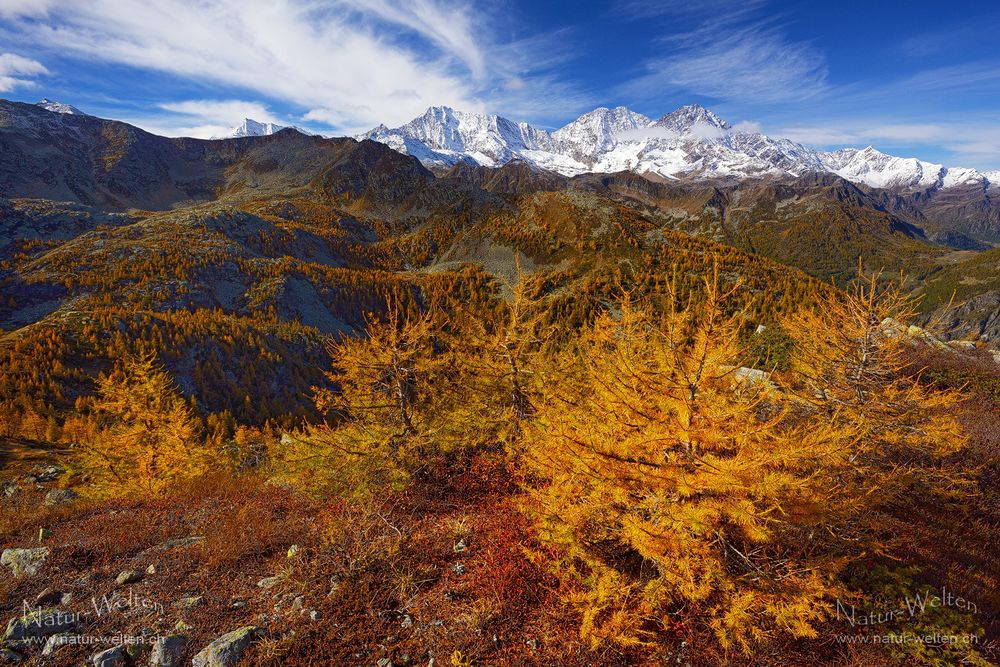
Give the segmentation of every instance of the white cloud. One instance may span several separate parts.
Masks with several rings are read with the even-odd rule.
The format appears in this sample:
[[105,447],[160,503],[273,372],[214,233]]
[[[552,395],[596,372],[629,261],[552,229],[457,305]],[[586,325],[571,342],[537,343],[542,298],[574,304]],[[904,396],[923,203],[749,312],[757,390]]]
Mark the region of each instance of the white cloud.
[[735,123],[732,127],[732,131],[742,133],[762,133],[763,129],[761,123],[754,121],[742,121]]
[[0,53],[0,92],[9,92],[18,87],[31,86],[35,83],[30,77],[47,74],[48,70],[39,62],[13,53]]
[[[67,54],[175,74],[190,80],[242,89],[308,110],[339,127],[366,127],[378,121],[403,123],[434,103],[474,109],[476,86],[463,71],[481,72],[486,61],[481,50],[489,45],[473,38],[470,20],[452,12],[445,0],[420,0],[408,4],[398,0],[318,2],[311,0],[159,0],[153,4],[125,0],[49,0],[45,2],[21,0],[12,7],[4,0],[4,14],[13,16],[19,39]],[[438,48],[417,48],[402,37],[422,39]]]
[[807,126],[793,126],[779,129],[774,132],[774,136],[786,138],[799,143],[815,146],[831,146],[857,143],[859,139],[857,134],[844,131],[829,127]]

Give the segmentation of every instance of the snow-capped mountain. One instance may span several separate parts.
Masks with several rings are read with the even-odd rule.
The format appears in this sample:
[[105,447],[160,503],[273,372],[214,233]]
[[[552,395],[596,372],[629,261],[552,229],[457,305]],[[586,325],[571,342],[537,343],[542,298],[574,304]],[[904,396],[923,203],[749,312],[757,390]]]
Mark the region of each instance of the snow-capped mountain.
[[75,115],[88,115],[77,108],[71,105],[51,100],[44,98],[35,105],[52,112],[57,113]]
[[[288,128],[288,126],[283,126],[273,123],[262,123],[246,117],[243,122],[224,135],[213,137],[215,139],[239,138],[243,137],[264,136],[271,135]],[[297,130],[299,128],[291,128]]]
[[879,188],[922,189],[962,186],[1000,187],[1000,172],[979,172],[973,169],[946,167],[916,159],[889,156],[870,147],[862,149],[847,148],[832,152],[817,151],[792,141],[734,127],[700,104],[681,107],[655,121],[624,107],[595,109],[552,133],[495,115],[462,112],[446,107],[430,107],[423,115],[394,130],[381,125],[357,138],[380,141],[400,152],[416,157],[428,166],[447,167],[462,162],[494,167],[516,159],[568,176],[589,172],[607,173],[627,170],[671,179],[800,175],[811,172],[833,172],[848,180]]

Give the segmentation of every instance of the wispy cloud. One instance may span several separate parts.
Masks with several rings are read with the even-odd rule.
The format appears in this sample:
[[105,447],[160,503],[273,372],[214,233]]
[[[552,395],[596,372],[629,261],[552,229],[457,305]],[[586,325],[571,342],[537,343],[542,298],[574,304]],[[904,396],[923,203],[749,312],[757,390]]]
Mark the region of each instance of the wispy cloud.
[[48,70],[38,61],[12,53],[0,53],[0,92],[9,92],[16,88],[34,85],[33,78],[37,76],[47,74]]
[[715,24],[710,31],[704,28],[668,40],[668,54],[649,59],[645,65],[646,73],[625,85],[624,90],[635,96],[642,96],[669,87],[728,102],[747,103],[771,103],[819,95],[827,89],[827,69],[822,54],[808,43],[788,40],[779,27],[762,22],[749,25]]

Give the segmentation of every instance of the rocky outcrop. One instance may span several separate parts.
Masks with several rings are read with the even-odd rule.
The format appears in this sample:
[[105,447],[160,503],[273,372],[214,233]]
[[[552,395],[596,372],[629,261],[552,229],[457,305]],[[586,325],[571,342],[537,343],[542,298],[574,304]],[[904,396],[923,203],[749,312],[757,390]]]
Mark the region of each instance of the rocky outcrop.
[[5,549],[0,556],[0,564],[10,568],[14,577],[28,577],[36,575],[39,571],[50,553],[48,547],[39,547],[35,548],[17,548]]

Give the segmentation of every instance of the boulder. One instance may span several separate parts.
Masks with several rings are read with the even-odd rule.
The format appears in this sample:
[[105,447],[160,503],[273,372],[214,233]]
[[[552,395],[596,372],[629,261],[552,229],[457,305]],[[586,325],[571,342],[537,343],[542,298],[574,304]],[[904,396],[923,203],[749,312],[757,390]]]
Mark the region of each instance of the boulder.
[[48,506],[55,506],[67,504],[72,502],[79,498],[79,494],[69,489],[52,489],[46,493],[44,500],[44,504]]
[[74,629],[77,623],[78,618],[76,614],[55,609],[39,609],[27,615],[13,618],[9,621],[3,637],[3,642],[27,640],[49,636]]
[[91,657],[90,662],[94,667],[126,667],[128,664],[128,656],[124,646],[120,645],[100,652]]
[[261,629],[255,626],[246,626],[219,637],[194,656],[192,663],[192,667],[232,667],[238,664],[247,648],[263,634]]
[[182,663],[183,653],[188,641],[188,637],[181,635],[172,635],[160,637],[154,642],[150,658],[150,667],[179,667]]
[[49,555],[50,551],[47,547],[39,547],[35,548],[21,548],[5,549],[0,556],[0,564],[10,567],[15,577],[32,576],[36,575]]

